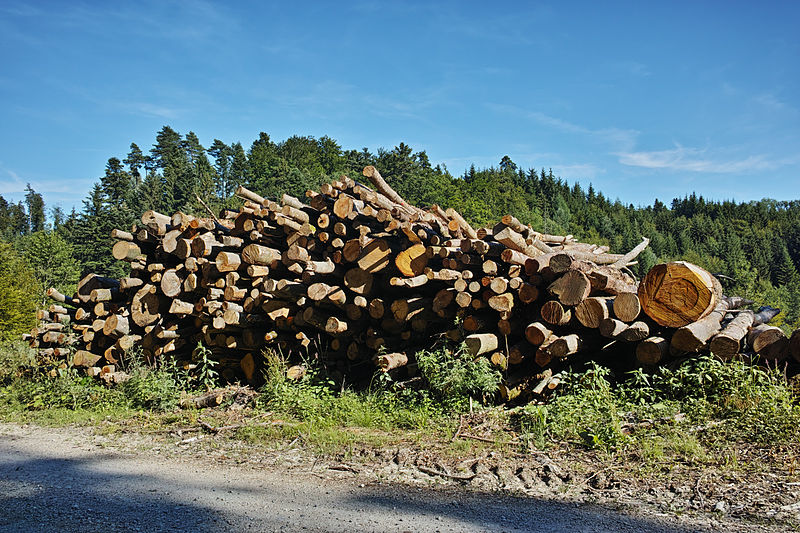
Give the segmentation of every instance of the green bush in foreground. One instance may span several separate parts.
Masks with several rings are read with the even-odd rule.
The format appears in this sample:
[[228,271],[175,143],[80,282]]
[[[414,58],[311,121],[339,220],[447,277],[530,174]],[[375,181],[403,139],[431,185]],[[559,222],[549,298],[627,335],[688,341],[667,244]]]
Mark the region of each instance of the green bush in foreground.
[[527,406],[521,410],[519,423],[528,440],[541,447],[550,439],[564,440],[604,449],[620,449],[650,429],[671,432],[693,427],[692,434],[682,431],[685,443],[698,438],[710,445],[717,441],[764,443],[786,442],[800,438],[800,408],[780,371],[762,369],[739,361],[722,362],[711,355],[688,360],[674,370],[663,368],[651,376],[640,371],[630,372],[626,378],[615,386],[607,369],[594,365],[582,373],[567,374],[565,380],[566,388],[547,406]]
[[19,339],[22,334],[27,332],[36,325],[35,315],[41,291],[39,284],[30,268],[9,243],[0,242],[0,340]]
[[316,367],[309,365],[306,375],[300,380],[289,379],[286,375],[286,364],[276,352],[266,352],[265,384],[261,387],[258,402],[263,408],[289,415],[300,421],[312,424],[318,427],[350,426],[388,430],[395,428],[417,429],[427,426],[440,412],[425,397],[398,395],[384,389],[357,392],[342,388],[337,390],[335,383]]
[[453,409],[463,408],[468,403],[470,398],[478,399],[483,402],[490,400],[497,391],[501,380],[501,374],[491,366],[490,362],[484,356],[474,360],[468,356],[462,345],[458,350],[452,350],[447,347],[443,347],[435,351],[420,351],[416,355],[419,372],[428,384],[428,389],[435,399],[440,402],[446,407]]

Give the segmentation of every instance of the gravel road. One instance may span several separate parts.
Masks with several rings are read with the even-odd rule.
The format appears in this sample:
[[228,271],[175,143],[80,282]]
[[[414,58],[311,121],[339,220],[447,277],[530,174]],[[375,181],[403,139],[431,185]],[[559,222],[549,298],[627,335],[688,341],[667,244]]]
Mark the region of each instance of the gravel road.
[[99,446],[88,430],[71,430],[0,424],[0,532],[104,531],[374,531],[493,531],[592,532],[617,531],[643,532],[700,531],[674,521],[666,522],[618,514],[602,507],[464,491],[456,489],[438,489],[331,479],[321,475],[216,464],[204,458],[154,455],[144,451],[112,450]]

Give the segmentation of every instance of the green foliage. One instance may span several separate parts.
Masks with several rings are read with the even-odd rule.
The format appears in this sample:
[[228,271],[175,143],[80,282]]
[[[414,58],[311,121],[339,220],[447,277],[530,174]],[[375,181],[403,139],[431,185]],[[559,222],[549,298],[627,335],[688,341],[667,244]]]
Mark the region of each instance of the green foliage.
[[6,407],[27,410],[68,409],[72,410],[85,409],[91,409],[100,410],[126,403],[124,397],[118,390],[105,387],[92,378],[80,375],[75,368],[58,369],[56,378],[41,373],[31,378],[20,378],[5,386],[0,388],[0,404],[6,404]]
[[20,335],[30,330],[35,324],[35,313],[39,297],[42,293],[42,289],[31,269],[10,244],[0,242],[0,340],[7,339],[18,339]]
[[345,389],[337,390],[334,382],[327,377],[323,371],[312,364],[306,364],[307,372],[301,380],[290,380],[286,374],[287,363],[278,352],[268,351],[264,353],[265,363],[265,382],[260,391],[259,404],[265,408],[291,417],[308,425],[309,430],[323,428],[346,427],[360,427],[387,430],[394,428],[419,429],[427,427],[440,415],[434,405],[422,398],[399,395],[382,388],[374,391],[356,392]]
[[[39,231],[19,239],[18,246],[22,252],[23,256],[32,269],[42,288],[55,287],[65,294],[71,295],[75,291],[80,275],[78,263],[74,255],[73,246],[68,242],[56,231]],[[39,297],[44,299],[44,293]]]
[[620,395],[632,405],[667,405],[679,406],[680,411],[696,421],[718,420],[724,422],[716,428],[717,432],[727,432],[730,436],[752,442],[767,442],[783,441],[800,436],[800,407],[796,402],[782,372],[778,370],[769,370],[739,361],[722,362],[710,355],[689,360],[675,369],[663,368],[651,376],[638,372],[620,388]]
[[[627,438],[622,430],[619,403],[608,379],[610,371],[594,364],[583,374],[566,374],[565,379],[566,391],[558,396],[552,404],[546,408],[546,421],[533,426],[540,428],[546,424],[552,424],[555,438],[564,439],[579,439],[590,447],[608,449],[616,448],[624,444]],[[542,419],[543,413],[534,411],[534,418]]]
[[0,385],[6,385],[21,377],[25,369],[33,364],[35,359],[35,350],[29,347],[28,343],[20,340],[6,340],[0,342]]
[[483,401],[489,400],[497,391],[500,383],[501,375],[497,370],[493,368],[487,359],[482,357],[473,360],[467,354],[465,347],[461,346],[456,351],[444,346],[434,351],[421,351],[416,354],[419,371],[428,384],[428,389],[435,399],[447,407],[453,409],[463,408],[473,398]]
[[29,231],[34,232],[43,231],[45,228],[45,211],[44,202],[41,194],[34,191],[30,184],[27,184],[26,191],[25,201],[27,208],[28,219],[29,221],[28,225]]
[[198,342],[197,346],[193,352],[193,357],[197,363],[197,368],[192,377],[200,387],[210,390],[212,388],[217,385],[219,376],[218,372],[214,369],[220,364],[212,358],[212,352],[206,347],[202,343]]
[[[678,455],[702,456],[704,447],[739,441],[767,444],[794,442],[800,437],[800,407],[781,373],[740,362],[722,362],[711,356],[689,359],[674,369],[662,368],[653,375],[639,370],[630,373],[625,380],[615,386],[609,371],[594,364],[585,372],[565,375],[566,388],[547,406],[526,406],[517,414],[524,439],[531,445],[542,447],[552,438],[581,443],[592,448],[616,450],[635,445],[649,455],[663,454],[666,449]],[[637,424],[643,421],[648,429],[636,431]]]
[[129,372],[130,378],[119,385],[119,389],[131,408],[161,411],[171,410],[176,407],[180,398],[180,387],[173,373],[137,363],[133,365]]

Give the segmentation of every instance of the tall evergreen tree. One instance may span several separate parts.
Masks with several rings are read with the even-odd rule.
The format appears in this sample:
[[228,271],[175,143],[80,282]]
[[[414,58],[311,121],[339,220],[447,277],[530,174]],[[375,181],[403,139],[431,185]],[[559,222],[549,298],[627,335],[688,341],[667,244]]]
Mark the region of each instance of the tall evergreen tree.
[[46,218],[45,211],[45,206],[43,198],[41,194],[34,191],[29,182],[24,190],[26,191],[25,202],[27,207],[28,223],[28,228],[30,232],[44,231],[45,227]]
[[131,176],[132,176],[134,183],[134,188],[136,188],[142,183],[142,175],[140,169],[145,168],[145,173],[146,171],[147,156],[144,155],[136,143],[131,143],[129,152],[127,156],[123,161],[129,167]]
[[233,154],[231,148],[219,139],[215,139],[207,152],[214,158],[214,171],[215,169],[214,180],[217,197],[221,199],[226,199],[231,195],[234,189],[231,186],[231,162]]

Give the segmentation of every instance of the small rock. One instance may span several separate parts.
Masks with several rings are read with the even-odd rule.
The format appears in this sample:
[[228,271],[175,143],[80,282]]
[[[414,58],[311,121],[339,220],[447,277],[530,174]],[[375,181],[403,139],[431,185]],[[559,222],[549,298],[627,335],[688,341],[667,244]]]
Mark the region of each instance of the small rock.
[[726,514],[728,510],[728,505],[725,501],[721,500],[715,504],[713,509],[714,511],[722,514]]

